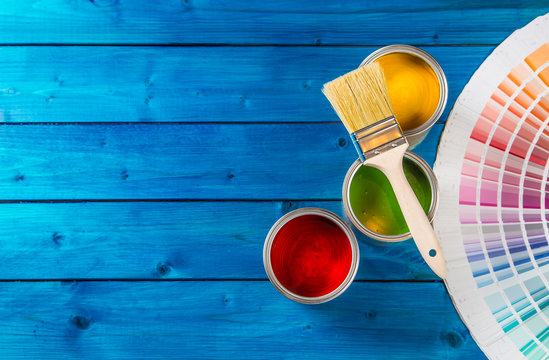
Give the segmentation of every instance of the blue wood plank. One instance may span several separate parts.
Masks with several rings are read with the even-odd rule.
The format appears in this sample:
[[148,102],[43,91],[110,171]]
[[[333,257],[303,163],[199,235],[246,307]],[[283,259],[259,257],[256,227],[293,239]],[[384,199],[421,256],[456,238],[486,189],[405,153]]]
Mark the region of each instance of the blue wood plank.
[[[367,2],[268,1],[227,2],[215,0],[51,0],[5,0],[0,9],[0,44],[9,45],[0,48],[0,122],[39,124],[0,126],[0,200],[35,200],[39,203],[0,203],[0,305],[0,358],[55,359],[277,358],[330,359],[410,359],[479,359],[484,358],[456,313],[441,282],[413,282],[418,279],[435,279],[411,242],[381,246],[361,242],[361,264],[356,281],[343,296],[330,303],[312,307],[294,303],[282,297],[266,279],[261,262],[262,241],[271,224],[284,213],[300,206],[321,206],[342,215],[340,200],[343,175],[356,157],[344,129],[319,91],[322,83],[357,66],[377,45],[404,43],[425,45],[445,69],[450,85],[449,107],[428,138],[415,150],[431,164],[448,111],[471,74],[494,47],[516,29],[549,10],[547,2],[475,1],[440,0]],[[100,281],[10,281],[14,280],[75,278]],[[131,122],[178,122],[182,124],[140,125]],[[160,200],[128,202],[124,199],[155,199]],[[106,46],[48,46],[44,45],[110,45]],[[123,124],[83,124],[92,122],[114,122]],[[144,279],[153,281],[114,281]]]
[[344,6],[337,2],[301,1],[248,1],[240,3],[211,0],[164,1],[138,0],[40,1],[3,0],[0,12],[0,43],[18,44],[22,43],[159,44],[169,43],[202,44],[339,44],[366,45],[400,43],[425,44],[498,44],[514,30],[549,10],[549,5],[543,1],[522,1],[518,4],[513,1],[443,1],[439,0],[409,1],[396,0],[384,1],[347,1]]
[[407,359],[419,357],[424,360],[439,359],[482,359],[483,355],[472,339],[456,313],[442,283],[355,283],[340,297],[329,303],[316,306],[297,304],[281,296],[268,281],[203,282],[92,282],[0,283],[0,333],[0,354],[1,358],[50,359],[68,358],[77,359],[164,359],[171,358],[206,359],[263,359],[267,358],[308,359]]
[[[343,217],[341,201],[267,201],[263,202],[170,202],[60,203],[0,204],[0,279],[243,279],[267,279],[262,262],[263,242],[270,228],[282,215],[296,208],[313,206],[330,210]],[[392,280],[437,279],[422,259],[412,240],[401,243],[385,244],[372,241],[359,243],[361,258],[357,279]]]
[[[0,121],[7,122],[225,122],[310,122],[339,121],[320,90],[324,83],[357,67],[363,59],[379,47],[89,47],[4,47],[0,48]],[[445,71],[449,86],[448,105],[440,121],[445,120],[455,100],[469,78],[494,47],[425,47],[439,62]]]
[[[101,199],[340,199],[342,185],[346,172],[357,156],[348,134],[341,123],[322,123],[318,124],[196,124],[174,125],[101,125],[0,125],[0,200]],[[437,124],[418,153],[432,164],[443,124]]]

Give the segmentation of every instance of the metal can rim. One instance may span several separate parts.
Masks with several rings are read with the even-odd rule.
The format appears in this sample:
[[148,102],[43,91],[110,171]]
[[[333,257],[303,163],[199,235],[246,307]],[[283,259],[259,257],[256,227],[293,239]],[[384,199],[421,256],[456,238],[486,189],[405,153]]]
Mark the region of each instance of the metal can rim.
[[[334,213],[324,209],[312,207],[307,207],[294,210],[282,216],[270,229],[265,241],[263,251],[263,259],[264,267],[268,277],[271,282],[279,292],[288,298],[297,302],[307,304],[320,304],[332,300],[340,295],[350,286],[356,275],[358,268],[360,257],[358,243],[355,235],[351,228],[344,220]],[[275,236],[282,227],[291,220],[302,215],[317,215],[322,216],[336,223],[346,234],[352,249],[352,261],[350,270],[345,279],[336,289],[329,293],[318,297],[307,297],[296,294],[285,288],[278,280],[275,275],[271,265],[270,252]]]
[[448,84],[443,70],[439,63],[427,52],[419,48],[410,45],[398,44],[393,44],[380,48],[373,52],[363,60],[360,66],[366,65],[376,60],[382,56],[392,53],[407,53],[419,57],[429,64],[435,73],[439,81],[440,97],[437,107],[431,117],[419,127],[403,132],[407,136],[411,136],[419,134],[429,129],[441,116],[446,106],[448,97]]
[[[397,235],[385,235],[377,233],[368,228],[359,221],[351,207],[349,195],[351,181],[357,171],[362,164],[361,160],[357,159],[348,170],[344,180],[342,192],[343,204],[345,215],[360,232],[371,238],[385,242],[401,242],[412,238],[411,233],[409,232]],[[428,179],[431,186],[432,192],[431,202],[427,216],[430,222],[432,222],[438,209],[438,203],[439,193],[438,182],[433,171],[427,162],[418,155],[412,152],[408,151],[405,154],[406,157],[416,163],[424,172]]]

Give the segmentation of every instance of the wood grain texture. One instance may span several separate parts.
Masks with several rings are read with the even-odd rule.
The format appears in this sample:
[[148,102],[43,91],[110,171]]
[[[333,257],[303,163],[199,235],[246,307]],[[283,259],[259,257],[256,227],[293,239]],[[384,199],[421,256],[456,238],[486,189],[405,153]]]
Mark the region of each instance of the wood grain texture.
[[[0,48],[0,122],[39,122],[46,123],[69,122],[308,122],[339,121],[320,89],[324,83],[357,67],[377,47],[89,47],[4,47]],[[425,47],[439,62],[445,71],[449,86],[448,105],[440,120],[445,121],[457,96],[474,71],[491,51],[493,47]]]
[[0,43],[11,44],[31,43],[94,44],[124,43],[129,44],[318,44],[382,45],[394,43],[427,44],[498,44],[517,28],[523,26],[537,16],[545,14],[549,9],[549,4],[543,1],[521,1],[519,5],[513,1],[451,1],[435,0],[406,2],[398,0],[367,2],[356,0],[344,2],[345,4],[307,0],[297,4],[293,1],[248,1],[240,3],[211,0],[86,0],[68,1],[64,0],[42,1],[4,0],[0,12]]
[[482,355],[453,309],[441,283],[391,283],[387,284],[355,283],[339,298],[329,303],[316,306],[298,304],[282,297],[268,281],[245,282],[237,281],[222,282],[90,282],[0,283],[0,318],[10,320],[0,322],[0,354],[1,358],[40,359],[76,358],[81,359],[158,359],[175,358],[198,359],[263,359],[267,358],[299,359],[409,359],[417,354],[423,359],[481,359]]
[[[0,204],[0,279],[233,279],[267,279],[262,262],[263,243],[270,227],[284,214],[297,208],[314,206],[330,210],[344,217],[340,201],[268,201],[264,202],[166,202],[64,203]],[[371,241],[359,241],[361,258],[357,279],[392,280],[437,279],[424,263],[412,240],[392,245]],[[366,240],[362,235],[359,240]]]
[[[348,169],[357,155],[343,124],[319,124],[246,124],[130,125],[5,125],[0,127],[0,200],[101,199],[340,199],[343,180]],[[442,125],[437,124],[417,152],[431,164],[434,160]]]
[[271,0],[236,2],[213,0],[4,0],[0,9],[0,134],[0,317],[0,359],[268,359],[482,359],[482,355],[455,311],[442,283],[435,279],[411,241],[398,244],[360,242],[361,260],[356,282],[337,300],[318,306],[306,306],[284,299],[265,278],[261,255],[264,238],[271,225],[285,213],[301,206],[319,206],[343,215],[340,200],[343,177],[356,155],[346,132],[320,92],[323,83],[354,68],[376,47],[397,43],[421,45],[439,61],[446,73],[450,89],[447,109],[426,140],[415,151],[432,164],[446,117],[462,87],[493,48],[518,28],[549,11],[548,1],[513,1],[403,0],[334,2]]

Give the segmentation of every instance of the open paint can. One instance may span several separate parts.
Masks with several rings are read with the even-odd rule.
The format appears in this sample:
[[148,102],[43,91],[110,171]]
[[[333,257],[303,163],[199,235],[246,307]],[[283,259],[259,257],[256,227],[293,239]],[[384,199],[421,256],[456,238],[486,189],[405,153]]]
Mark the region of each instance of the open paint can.
[[384,71],[389,95],[396,118],[408,141],[411,149],[422,141],[442,114],[446,105],[448,93],[448,84],[442,68],[436,60],[426,52],[418,48],[407,45],[391,45],[379,49],[371,54],[362,62],[361,66],[374,62],[378,62]]
[[318,208],[302,208],[293,211],[280,218],[269,231],[264,245],[263,256],[265,270],[270,280],[277,290],[288,298],[301,303],[310,304],[318,304],[334,299],[346,290],[352,282],[357,272],[359,260],[359,250],[356,238],[352,230],[340,217],[329,211]]
[[[411,235],[405,221],[390,183],[386,176],[380,170],[363,164],[358,158],[347,171],[343,186],[343,202],[345,215],[360,232],[370,238],[386,242],[396,242],[410,239]],[[406,152],[403,161],[404,172],[412,188],[430,221],[432,222],[438,206],[438,189],[436,177],[428,164],[419,156],[411,152]]]

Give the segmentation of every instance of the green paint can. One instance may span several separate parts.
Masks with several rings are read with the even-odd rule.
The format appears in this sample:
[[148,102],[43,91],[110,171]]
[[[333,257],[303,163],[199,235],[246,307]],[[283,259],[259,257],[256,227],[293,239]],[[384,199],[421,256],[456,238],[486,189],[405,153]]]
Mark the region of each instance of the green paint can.
[[[411,235],[405,221],[389,181],[381,171],[373,167],[364,165],[358,158],[347,172],[343,187],[343,200],[345,215],[358,230],[370,238],[387,242],[396,242],[410,239]],[[405,174],[412,188],[430,221],[432,221],[438,205],[438,188],[436,178],[430,166],[419,156],[411,152],[407,152],[404,157],[403,166]]]

